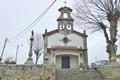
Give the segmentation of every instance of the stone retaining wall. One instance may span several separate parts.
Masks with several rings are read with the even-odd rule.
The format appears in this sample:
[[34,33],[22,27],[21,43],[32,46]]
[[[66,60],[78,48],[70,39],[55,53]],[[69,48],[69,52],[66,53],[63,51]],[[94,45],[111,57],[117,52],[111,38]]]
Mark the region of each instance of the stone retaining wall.
[[104,80],[120,80],[120,65],[116,64],[111,64],[113,65],[106,65],[102,67],[99,69],[101,73],[103,76]]
[[55,80],[55,71],[53,67],[51,66],[47,67],[43,65],[17,65],[13,64],[15,65],[11,64],[7,65],[8,64],[0,64],[0,80]]
[[[64,72],[67,72],[66,74],[68,75],[69,74],[73,74],[68,76],[70,77],[71,76],[76,76],[77,79],[77,76],[79,80],[79,77],[81,77],[82,80],[84,78],[82,77],[89,76],[88,80],[89,80],[90,77],[93,77],[93,72],[88,71],[85,73],[81,72],[83,71],[78,72],[80,71],[71,71],[70,69],[71,73],[69,73],[69,72],[63,70],[62,72],[58,72],[57,74],[54,66],[37,65],[23,65],[7,64],[0,64],[0,80],[55,80],[55,78],[57,75],[58,79],[56,78],[58,80],[61,78],[61,79],[65,77],[63,76],[67,76],[65,75],[61,75],[66,73]],[[104,78],[99,80],[120,80],[120,65],[106,65],[103,67],[99,68],[100,74],[96,74],[95,72],[94,77],[95,75],[97,79],[98,77],[98,76],[102,78]],[[83,76],[79,76],[81,75],[83,74],[85,75]],[[79,73],[80,75],[78,75]],[[85,80],[87,80],[86,78]],[[89,73],[91,74],[88,74]],[[101,76],[102,74],[102,77]]]

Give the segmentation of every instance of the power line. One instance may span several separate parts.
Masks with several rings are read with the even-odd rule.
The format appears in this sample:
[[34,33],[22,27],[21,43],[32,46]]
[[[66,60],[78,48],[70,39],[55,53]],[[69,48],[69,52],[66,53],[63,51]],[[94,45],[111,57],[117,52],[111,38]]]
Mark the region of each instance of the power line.
[[70,4],[74,9],[74,5],[72,1],[73,0],[70,0]]
[[42,14],[35,19],[31,24],[18,34],[15,36],[11,38],[10,37],[10,41],[15,41],[19,39],[23,36],[35,26],[40,20],[40,18],[41,20],[48,11],[55,3],[57,0],[56,0],[51,3],[53,4],[50,4],[50,6],[42,12]]

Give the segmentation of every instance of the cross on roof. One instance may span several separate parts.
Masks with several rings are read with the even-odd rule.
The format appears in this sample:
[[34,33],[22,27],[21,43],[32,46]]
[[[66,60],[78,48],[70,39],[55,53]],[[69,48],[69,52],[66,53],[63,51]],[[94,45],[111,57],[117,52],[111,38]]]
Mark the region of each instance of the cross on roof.
[[68,2],[65,0],[65,2],[64,0],[65,7]]

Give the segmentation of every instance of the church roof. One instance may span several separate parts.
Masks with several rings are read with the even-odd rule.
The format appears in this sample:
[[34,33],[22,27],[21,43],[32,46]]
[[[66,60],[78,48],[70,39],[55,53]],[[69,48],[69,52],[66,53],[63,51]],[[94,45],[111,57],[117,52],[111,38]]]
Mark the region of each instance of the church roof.
[[[56,30],[53,30],[44,34],[43,33],[43,38],[45,35],[50,36],[56,33],[58,33],[58,29],[54,29]],[[74,29],[72,33],[74,33],[83,37],[87,37],[88,35],[81,33],[75,30]]]
[[58,10],[61,11],[68,11],[72,12],[72,9],[69,7],[64,6],[66,7],[62,7]]

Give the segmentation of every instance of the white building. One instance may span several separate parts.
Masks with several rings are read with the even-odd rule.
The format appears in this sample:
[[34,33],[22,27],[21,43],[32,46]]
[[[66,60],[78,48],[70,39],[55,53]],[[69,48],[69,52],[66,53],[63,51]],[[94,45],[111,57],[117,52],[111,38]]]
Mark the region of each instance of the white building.
[[55,65],[57,69],[77,69],[84,65],[84,68],[86,68],[88,64],[87,49],[87,36],[84,30],[84,33],[81,33],[74,30],[74,28],[73,24],[74,20],[71,16],[72,9],[68,7],[64,6],[66,7],[62,7],[59,9],[60,15],[61,16],[57,19],[58,23],[58,28],[54,30],[49,32],[45,31],[45,34],[43,34],[44,42],[44,64],[49,65],[53,64]]

